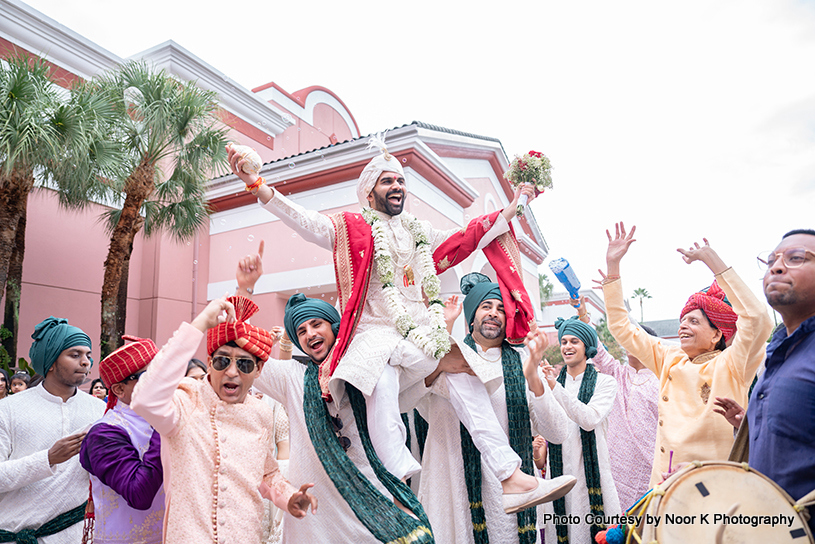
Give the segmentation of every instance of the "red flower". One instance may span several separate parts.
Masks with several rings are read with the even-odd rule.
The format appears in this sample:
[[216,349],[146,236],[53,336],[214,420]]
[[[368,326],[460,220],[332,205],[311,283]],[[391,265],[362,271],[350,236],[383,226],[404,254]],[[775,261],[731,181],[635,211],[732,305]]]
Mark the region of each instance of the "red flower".
[[541,152],[533,151],[535,150],[530,150],[528,153],[530,156],[538,158],[541,158],[542,154]]

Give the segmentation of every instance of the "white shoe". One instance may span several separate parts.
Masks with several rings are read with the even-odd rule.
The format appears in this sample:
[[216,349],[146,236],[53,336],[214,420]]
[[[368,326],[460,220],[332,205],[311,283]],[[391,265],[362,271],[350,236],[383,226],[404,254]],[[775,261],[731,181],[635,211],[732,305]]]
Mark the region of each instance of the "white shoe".
[[503,506],[505,513],[510,514],[515,513],[540,504],[556,500],[566,495],[574,486],[576,482],[576,478],[569,475],[565,475],[548,480],[537,478],[538,484],[536,488],[527,492],[519,493],[503,493],[502,498]]

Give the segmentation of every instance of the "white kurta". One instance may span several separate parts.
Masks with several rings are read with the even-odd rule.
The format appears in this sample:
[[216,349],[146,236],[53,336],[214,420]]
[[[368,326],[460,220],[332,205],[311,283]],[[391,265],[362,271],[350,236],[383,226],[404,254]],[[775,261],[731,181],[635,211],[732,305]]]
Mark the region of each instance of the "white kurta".
[[[540,433],[549,443],[562,444],[563,474],[575,476],[577,483],[565,497],[565,514],[580,516],[580,524],[569,526],[569,539],[571,544],[588,544],[592,542],[590,530],[592,525],[585,523],[585,516],[591,512],[584,468],[580,430],[595,431],[596,445],[605,515],[621,514],[621,508],[611,471],[607,438],[608,420],[617,392],[617,384],[613,377],[598,372],[594,394],[587,405],[577,399],[584,373],[574,378],[567,374],[565,387],[558,384],[551,391],[544,381],[545,394],[534,399],[535,409],[539,415],[538,426]],[[546,542],[557,542],[555,527],[552,523],[545,523]],[[541,513],[554,513],[552,503],[546,503],[538,508],[539,519],[543,519]],[[551,468],[547,464],[547,477],[551,478]]]
[[[472,544],[474,540],[460,439],[460,422],[450,402],[434,387],[434,394],[429,395],[420,405],[419,411],[428,421],[429,428],[422,461],[423,470],[418,497],[425,509],[434,532],[435,542],[449,544]],[[502,488],[500,483],[487,467],[482,458],[482,498],[490,542],[509,544],[518,542],[517,515],[504,513],[502,503]],[[504,432],[508,437],[508,418],[502,369],[500,384],[490,395],[491,406]],[[495,361],[490,364],[501,369],[501,349],[497,347],[484,351],[476,344],[481,361]],[[530,402],[530,414],[533,436],[536,432],[537,417]],[[436,382],[443,381],[446,374],[442,374]],[[472,351],[461,343],[462,350]]]
[[[66,402],[49,393],[41,384],[0,401],[0,529],[17,533],[24,529],[37,529],[45,523],[87,501],[89,494],[89,475],[80,465],[78,455],[65,462],[51,467],[48,461],[48,451],[57,440],[84,430],[101,417],[105,409],[105,402],[79,390]],[[83,524],[80,522],[56,534],[38,539],[39,544],[75,544],[81,541]]]
[[[366,396],[370,396],[385,366],[389,361],[400,368],[400,387],[405,388],[429,375],[437,365],[436,360],[426,356],[417,348],[417,356],[391,361],[391,356],[402,338],[398,332],[386,304],[380,279],[374,268],[371,278],[363,312],[354,335],[330,382],[332,395],[342,396],[341,381],[352,383]],[[391,216],[377,212],[384,226],[394,264],[395,282],[406,310],[421,329],[431,326],[430,313],[424,303],[415,241],[412,235],[402,224],[401,216]],[[277,216],[306,240],[333,251],[335,233],[332,222],[327,216],[304,208],[275,191],[274,197],[263,207]],[[506,220],[500,213],[495,223],[483,225],[486,231],[477,248],[482,249],[498,236],[509,230]],[[459,229],[441,230],[433,228],[429,222],[421,221],[432,251]],[[413,285],[405,286],[402,280],[405,266],[410,266],[415,273]]]
[[[320,501],[316,515],[309,514],[302,520],[288,519],[283,523],[283,543],[351,542],[355,544],[374,543],[378,542],[359,520],[337,490],[322,465],[312,444],[306,423],[303,407],[305,366],[295,360],[281,360],[269,359],[265,365],[260,376],[253,384],[256,389],[283,404],[289,416],[290,454],[288,477],[290,481],[316,484],[310,491]],[[340,434],[351,439],[351,446],[347,451],[348,456],[366,478],[370,481],[386,496],[390,496],[376,477],[363,450],[348,397],[344,395],[339,402],[332,402],[328,407],[330,414],[339,417],[343,424]]]

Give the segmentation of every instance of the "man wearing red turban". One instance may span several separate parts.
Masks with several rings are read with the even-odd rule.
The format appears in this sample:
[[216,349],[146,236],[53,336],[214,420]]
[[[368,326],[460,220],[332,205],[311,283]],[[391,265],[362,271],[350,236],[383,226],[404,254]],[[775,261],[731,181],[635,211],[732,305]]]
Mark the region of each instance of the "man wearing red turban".
[[147,421],[130,408],[133,391],[138,381],[158,351],[154,341],[125,335],[123,339],[131,342],[114,351],[100,363],[100,376],[109,390],[108,407],[104,416],[88,431],[80,451],[80,463],[90,474],[94,521],[87,526],[88,533],[92,530],[95,544],[126,541],[159,544],[162,540],[162,524],[164,513],[163,469],[161,462],[161,447],[160,436]]
[[[259,308],[243,296],[213,300],[190,324],[184,323],[157,355],[135,387],[133,394],[133,409],[150,423],[160,433],[167,479],[164,541],[174,543],[229,542],[261,542],[264,496],[295,517],[304,517],[308,506],[316,510],[316,499],[306,491],[312,484],[296,489],[282,476],[274,456],[273,412],[268,405],[248,393],[269,355],[274,340],[268,332],[247,322]],[[206,380],[185,379],[187,364],[206,332],[209,371]]]

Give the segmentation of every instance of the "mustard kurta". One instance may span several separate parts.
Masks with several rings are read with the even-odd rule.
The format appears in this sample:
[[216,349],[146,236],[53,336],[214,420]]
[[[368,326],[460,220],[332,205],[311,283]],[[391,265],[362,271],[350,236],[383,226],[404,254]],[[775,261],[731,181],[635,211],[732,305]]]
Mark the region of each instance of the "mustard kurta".
[[765,305],[755,297],[747,286],[732,269],[728,269],[715,277],[719,285],[726,294],[738,316],[737,329],[732,345],[722,352],[716,351],[701,355],[691,360],[679,346],[665,344],[660,339],[650,336],[630,322],[625,308],[621,280],[608,282],[603,288],[610,332],[619,343],[659,377],[659,419],[654,459],[650,483],[652,487],[662,480],[661,473],[668,471],[670,452],[673,451],[673,468],[679,463],[697,460],[726,460],[734,440],[733,427],[720,415],[713,411],[715,397],[730,397],[746,408],[749,387],[764,356],[766,341],[773,327]]

